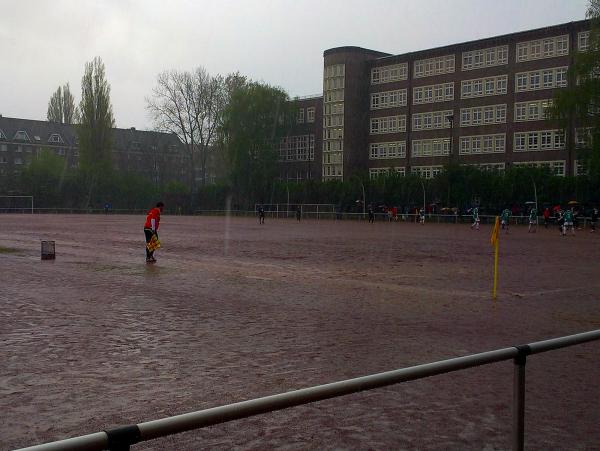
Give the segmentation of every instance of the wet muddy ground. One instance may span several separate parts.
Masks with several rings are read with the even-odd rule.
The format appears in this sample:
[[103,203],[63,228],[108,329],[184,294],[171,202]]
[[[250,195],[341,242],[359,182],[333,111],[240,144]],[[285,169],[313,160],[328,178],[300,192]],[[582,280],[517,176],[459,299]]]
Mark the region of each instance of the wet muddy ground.
[[[163,246],[156,254],[159,263],[147,266],[144,258],[143,217],[102,215],[0,215],[0,449],[7,450],[335,381],[600,328],[600,233],[578,232],[575,237],[561,237],[554,228],[529,235],[525,227],[514,227],[501,240],[499,295],[496,303],[491,300],[492,251],[489,225],[476,232],[463,225],[333,221],[270,219],[262,226],[253,218],[163,216],[160,233]],[[508,361],[321,402],[138,444],[132,449],[510,449],[513,364]],[[600,449],[600,341],[529,357],[527,366],[526,449]],[[56,241],[56,261],[40,261],[40,239]]]

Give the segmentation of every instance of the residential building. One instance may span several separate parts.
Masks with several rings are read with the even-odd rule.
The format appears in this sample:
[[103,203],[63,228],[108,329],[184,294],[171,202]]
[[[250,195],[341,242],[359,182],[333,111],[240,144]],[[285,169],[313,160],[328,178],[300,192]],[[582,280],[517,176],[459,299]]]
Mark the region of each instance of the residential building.
[[[23,169],[44,151],[50,151],[64,159],[65,168],[77,168],[79,164],[79,144],[74,125],[51,122],[4,117],[0,116],[0,183],[9,181],[19,176]],[[151,131],[141,131],[134,128],[126,129],[114,128],[113,133],[113,144],[112,148],[113,166],[115,170],[137,174],[146,177],[157,184],[174,180],[187,181],[187,166],[181,143],[176,135]]]

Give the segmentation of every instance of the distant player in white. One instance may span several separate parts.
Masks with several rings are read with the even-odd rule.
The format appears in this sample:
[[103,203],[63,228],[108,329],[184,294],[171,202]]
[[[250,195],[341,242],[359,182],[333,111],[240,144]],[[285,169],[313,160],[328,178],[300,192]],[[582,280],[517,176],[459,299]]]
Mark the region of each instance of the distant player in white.
[[508,234],[511,211],[507,208],[506,208],[502,211],[501,216],[501,225],[503,230]]
[[563,216],[564,220],[562,232],[562,235],[565,236],[568,229],[570,228],[573,236],[575,235],[575,233],[573,221],[573,213],[572,208],[571,210],[567,210],[565,211]]
[[480,224],[480,220],[478,211],[478,207],[474,207],[472,210],[473,225],[472,223],[471,228],[471,229],[476,228],[474,229],[479,230]]
[[423,226],[425,222],[425,211],[422,207],[419,211],[420,221],[420,222]]
[[534,206],[530,211],[529,216],[529,220],[528,233],[535,233],[537,230],[537,210]]

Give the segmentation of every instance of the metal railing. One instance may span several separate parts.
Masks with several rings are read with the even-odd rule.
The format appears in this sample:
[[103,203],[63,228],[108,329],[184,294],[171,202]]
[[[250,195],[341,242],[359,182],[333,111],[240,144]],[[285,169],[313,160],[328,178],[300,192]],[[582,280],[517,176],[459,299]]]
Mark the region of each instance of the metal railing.
[[[368,213],[339,212],[310,210],[302,210],[302,219],[337,220],[368,220]],[[473,222],[473,217],[469,214],[460,215],[452,214],[440,214],[426,213],[425,223],[444,223],[469,224]],[[253,210],[209,210],[197,209],[194,214],[200,216],[221,216],[228,215],[238,217],[258,217],[258,213]],[[385,213],[378,212],[374,214],[376,222],[419,222],[420,214],[410,213],[398,213],[395,218],[391,218]],[[295,218],[296,210],[284,210],[274,211],[265,211],[265,217],[275,219]],[[509,218],[509,223],[513,225],[529,225],[529,215],[514,215]],[[497,215],[479,214],[480,224],[494,224]],[[578,221],[578,226],[585,229],[592,223],[590,217],[579,216]],[[543,225],[544,221],[543,216],[538,216],[538,225]],[[551,225],[557,225],[555,220],[552,216],[547,224]]]
[[396,370],[303,389],[179,415],[68,439],[22,449],[29,451],[64,451],[87,450],[91,451],[108,449],[114,451],[129,450],[131,445],[136,443],[204,427],[323,400],[450,372],[512,359],[514,360],[512,446],[513,450],[524,450],[525,412],[525,368],[527,356],[600,339],[600,329],[593,331],[480,353]]

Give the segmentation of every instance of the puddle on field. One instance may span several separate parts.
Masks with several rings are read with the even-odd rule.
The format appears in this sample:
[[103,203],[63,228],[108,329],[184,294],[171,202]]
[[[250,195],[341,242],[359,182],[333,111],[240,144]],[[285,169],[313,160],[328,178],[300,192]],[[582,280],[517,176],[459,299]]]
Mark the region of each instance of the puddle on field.
[[83,266],[87,266],[87,269],[95,272],[106,273],[114,272],[123,275],[157,276],[163,274],[173,273],[175,270],[171,268],[162,267],[155,264],[146,264],[146,263],[126,265],[103,264],[99,263],[79,263]]

